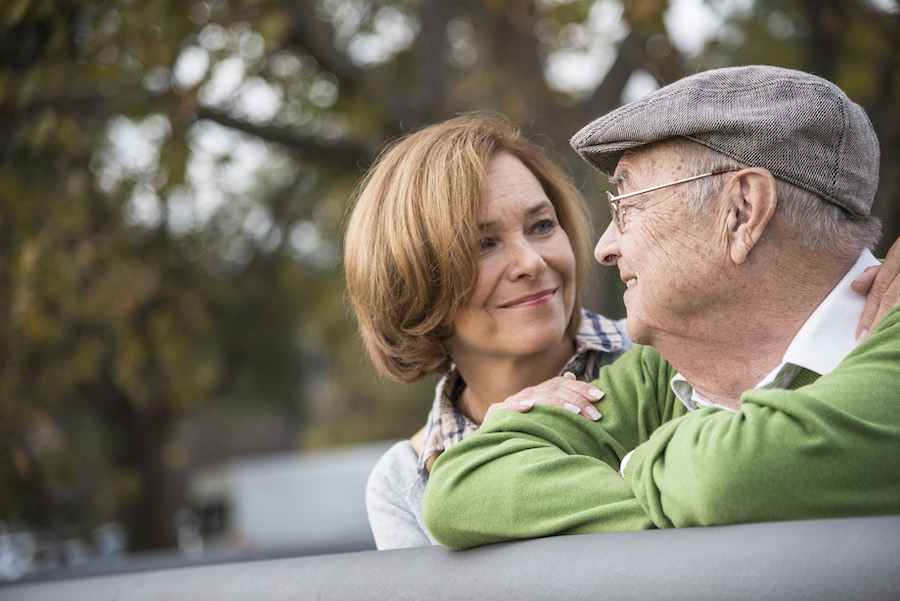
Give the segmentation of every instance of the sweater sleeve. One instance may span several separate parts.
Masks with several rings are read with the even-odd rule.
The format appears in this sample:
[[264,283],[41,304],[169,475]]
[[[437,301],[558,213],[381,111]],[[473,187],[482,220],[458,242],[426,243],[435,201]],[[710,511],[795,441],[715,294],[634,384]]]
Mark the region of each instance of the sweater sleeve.
[[421,500],[425,485],[424,480],[417,472],[418,455],[408,439],[396,443],[379,459],[369,477],[366,489],[366,506],[369,521],[378,550],[387,549],[428,546],[435,544],[425,529],[421,519]]
[[636,347],[612,365],[603,368],[595,384],[607,393],[603,401],[597,405],[604,417],[595,423],[556,407],[538,406],[523,414],[512,411],[496,411],[477,431],[441,455],[433,467],[424,498],[424,521],[433,536],[443,545],[459,549],[507,540],[544,536],[552,534],[602,532],[645,529],[653,526],[648,516],[617,471],[620,459],[671,415],[672,406],[665,392],[661,403],[657,391],[667,391],[672,369],[650,347]]
[[797,390],[751,390],[742,395],[740,412],[734,413],[713,409],[699,410],[663,426],[633,452],[625,477],[656,525],[663,527],[842,517],[900,513],[900,311],[889,313],[868,340],[855,349],[834,371]]

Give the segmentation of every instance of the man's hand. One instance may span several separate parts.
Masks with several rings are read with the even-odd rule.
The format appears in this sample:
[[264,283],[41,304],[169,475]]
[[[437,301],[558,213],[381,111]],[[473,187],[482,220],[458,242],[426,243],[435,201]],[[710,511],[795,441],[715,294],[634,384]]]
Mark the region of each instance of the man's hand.
[[900,304],[900,238],[897,239],[888,252],[883,265],[876,267],[869,267],[857,278],[851,284],[851,290],[861,294],[868,294],[863,314],[857,329],[857,340],[861,341],[867,338],[869,334],[885,315],[891,310]]
[[532,387],[527,388],[501,402],[491,405],[486,412],[485,419],[494,411],[500,409],[508,409],[524,413],[531,409],[532,405],[538,404],[556,406],[581,415],[592,421],[598,421],[602,416],[594,406],[593,403],[603,398],[604,393],[595,387],[585,382],[578,381],[573,374],[567,372],[561,377],[557,377]]

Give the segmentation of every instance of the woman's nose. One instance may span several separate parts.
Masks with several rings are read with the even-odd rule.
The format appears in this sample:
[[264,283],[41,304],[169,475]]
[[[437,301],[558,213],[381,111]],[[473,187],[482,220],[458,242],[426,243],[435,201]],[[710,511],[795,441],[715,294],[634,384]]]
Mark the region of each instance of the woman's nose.
[[525,277],[536,278],[542,275],[547,266],[547,264],[539,250],[527,241],[522,241],[512,246],[510,262],[511,264],[510,274],[512,279],[517,279],[521,277]]

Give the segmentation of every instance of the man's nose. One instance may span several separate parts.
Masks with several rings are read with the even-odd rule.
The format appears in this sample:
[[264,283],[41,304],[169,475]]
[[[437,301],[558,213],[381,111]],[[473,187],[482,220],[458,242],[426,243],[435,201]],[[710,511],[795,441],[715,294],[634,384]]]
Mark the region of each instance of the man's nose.
[[620,255],[619,247],[620,233],[614,220],[611,220],[608,226],[600,238],[595,248],[594,253],[595,259],[601,264],[607,266],[612,266],[616,265]]

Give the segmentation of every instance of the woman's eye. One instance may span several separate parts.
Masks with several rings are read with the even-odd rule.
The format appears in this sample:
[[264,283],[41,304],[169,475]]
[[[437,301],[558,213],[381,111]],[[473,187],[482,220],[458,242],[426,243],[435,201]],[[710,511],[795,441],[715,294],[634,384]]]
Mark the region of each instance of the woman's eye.
[[489,238],[483,238],[480,243],[480,250],[483,252],[489,250],[494,247],[496,243],[493,239]]
[[549,233],[557,226],[558,222],[552,219],[547,219],[537,222],[532,228],[532,232],[540,234]]

